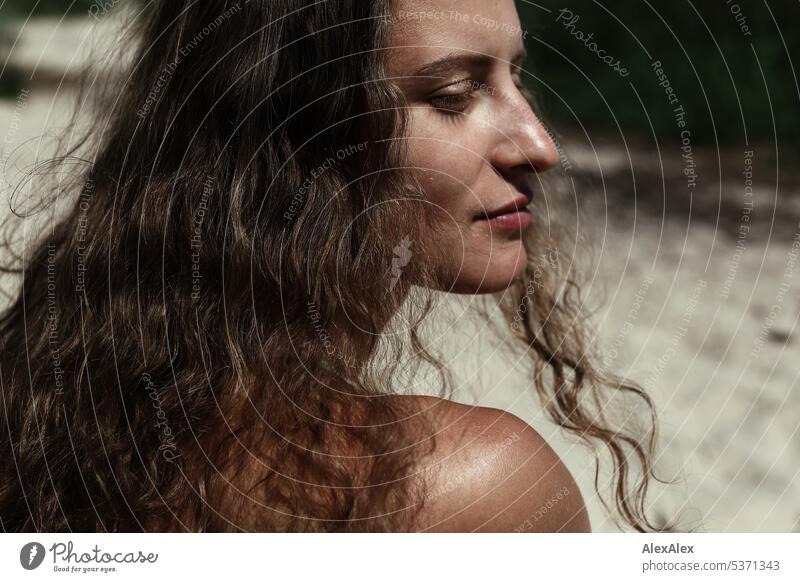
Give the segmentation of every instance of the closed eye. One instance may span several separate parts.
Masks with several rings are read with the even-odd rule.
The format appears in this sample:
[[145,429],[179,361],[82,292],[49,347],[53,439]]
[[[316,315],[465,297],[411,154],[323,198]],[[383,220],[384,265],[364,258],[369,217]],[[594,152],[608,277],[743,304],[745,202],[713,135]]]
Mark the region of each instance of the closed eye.
[[430,99],[430,102],[435,108],[444,112],[455,113],[464,113],[468,108],[473,98],[473,91],[454,94],[435,96]]
[[446,114],[455,114],[464,113],[469,107],[474,98],[476,93],[480,87],[479,84],[470,79],[464,79],[446,87],[429,98],[430,105]]

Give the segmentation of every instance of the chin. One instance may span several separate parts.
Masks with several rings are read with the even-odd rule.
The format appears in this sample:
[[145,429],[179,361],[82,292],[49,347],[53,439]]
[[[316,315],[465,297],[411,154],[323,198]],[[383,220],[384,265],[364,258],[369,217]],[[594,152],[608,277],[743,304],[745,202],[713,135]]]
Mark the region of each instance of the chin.
[[468,294],[488,294],[500,292],[508,288],[523,277],[525,273],[527,260],[527,254],[522,244],[514,244],[505,249],[490,256],[486,257],[487,261],[480,261],[470,265],[465,264],[452,289],[453,293]]

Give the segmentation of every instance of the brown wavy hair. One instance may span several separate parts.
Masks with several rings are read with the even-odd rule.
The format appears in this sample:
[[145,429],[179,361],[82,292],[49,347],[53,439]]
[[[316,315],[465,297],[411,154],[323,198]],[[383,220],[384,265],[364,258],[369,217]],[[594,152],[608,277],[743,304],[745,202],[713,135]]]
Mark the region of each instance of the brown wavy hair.
[[[60,177],[41,207],[9,217],[6,227],[4,272],[21,286],[0,319],[2,415],[0,435],[0,524],[5,531],[412,531],[425,492],[412,476],[436,442],[416,443],[418,416],[387,395],[402,353],[431,364],[440,372],[442,395],[450,393],[448,369],[425,344],[419,332],[435,301],[411,291],[436,286],[429,266],[412,260],[396,278],[398,250],[408,241],[424,241],[424,205],[404,167],[405,118],[401,93],[384,78],[382,61],[389,25],[390,0],[322,2],[174,0],[149,4],[130,29],[131,50],[125,72],[94,78],[78,100],[82,108],[94,94],[92,127],[59,158],[37,168],[30,177],[34,186],[42,175]],[[613,503],[625,523],[637,530],[664,529],[648,517],[645,504],[655,438],[655,416],[643,430],[627,432],[610,424],[601,405],[605,394],[631,393],[653,409],[642,389],[605,375],[593,364],[577,281],[564,253],[547,256],[541,250],[558,248],[557,229],[533,228],[526,243],[530,260],[525,278],[500,295],[481,299],[501,305],[508,335],[533,359],[533,384],[551,418],[564,429],[608,449],[614,465]],[[14,240],[24,220],[51,207],[53,213],[35,241]],[[403,334],[386,334],[400,313],[405,314]]]

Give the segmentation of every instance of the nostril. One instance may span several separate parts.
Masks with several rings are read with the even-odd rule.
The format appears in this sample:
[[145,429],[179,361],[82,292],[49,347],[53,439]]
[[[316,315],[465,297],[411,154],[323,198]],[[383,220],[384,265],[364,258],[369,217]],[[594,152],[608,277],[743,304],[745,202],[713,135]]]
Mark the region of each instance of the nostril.
[[520,183],[516,186],[519,191],[528,199],[528,203],[530,203],[534,200],[536,191],[532,181],[532,178],[529,176],[518,182]]

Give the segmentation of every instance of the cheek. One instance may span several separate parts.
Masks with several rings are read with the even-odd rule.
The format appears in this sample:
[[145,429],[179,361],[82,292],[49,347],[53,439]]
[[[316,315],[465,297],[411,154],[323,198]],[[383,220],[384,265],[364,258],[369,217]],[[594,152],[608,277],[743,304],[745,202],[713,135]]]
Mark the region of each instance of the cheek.
[[[481,142],[480,136],[475,131],[471,131],[463,121],[435,122],[427,115],[420,115],[421,119],[414,120],[409,148],[409,160],[415,175],[428,201],[435,207],[439,207],[463,219],[458,209],[470,209],[480,206],[479,180],[485,163],[484,154],[478,147]],[[413,131],[417,127],[425,128],[427,131]]]
[[418,112],[412,119],[409,143],[409,163],[427,201],[427,218],[430,222],[424,242],[426,248],[425,255],[432,258],[439,280],[438,289],[460,293],[491,292],[505,288],[525,270],[525,252],[516,236],[493,236],[488,229],[476,228],[473,215],[480,211],[491,196],[491,189],[497,187],[496,176],[489,159],[492,138],[485,125],[480,125],[476,116],[459,120],[440,119],[438,113]]

